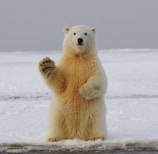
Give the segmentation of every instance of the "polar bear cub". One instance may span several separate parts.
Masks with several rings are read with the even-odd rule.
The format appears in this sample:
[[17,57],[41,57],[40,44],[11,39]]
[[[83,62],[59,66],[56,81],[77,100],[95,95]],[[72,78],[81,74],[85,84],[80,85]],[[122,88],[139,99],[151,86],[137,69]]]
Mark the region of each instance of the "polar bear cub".
[[47,136],[47,140],[52,142],[61,140],[66,139],[71,139],[76,138],[84,140],[96,140],[98,139],[105,140],[107,135],[106,132],[106,112],[104,99],[104,95],[106,91],[107,87],[107,79],[104,71],[97,55],[95,39],[96,28],[90,28],[86,26],[78,25],[79,26],[67,27],[64,28],[65,35],[63,43],[63,51],[62,56],[57,66],[54,61],[47,57],[39,62],[39,70],[49,88],[52,90],[53,96],[53,100],[50,109],[48,128]]

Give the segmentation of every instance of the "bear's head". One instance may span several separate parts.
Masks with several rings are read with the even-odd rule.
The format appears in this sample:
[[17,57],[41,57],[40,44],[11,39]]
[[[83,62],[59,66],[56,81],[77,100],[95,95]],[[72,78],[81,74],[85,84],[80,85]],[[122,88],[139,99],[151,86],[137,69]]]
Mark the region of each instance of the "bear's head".
[[64,28],[65,36],[63,44],[64,45],[64,49],[71,50],[71,51],[76,53],[79,54],[95,51],[96,50],[96,46],[95,39],[96,28],[90,28],[86,26],[78,25],[79,26],[74,26],[70,28],[68,27],[66,27]]

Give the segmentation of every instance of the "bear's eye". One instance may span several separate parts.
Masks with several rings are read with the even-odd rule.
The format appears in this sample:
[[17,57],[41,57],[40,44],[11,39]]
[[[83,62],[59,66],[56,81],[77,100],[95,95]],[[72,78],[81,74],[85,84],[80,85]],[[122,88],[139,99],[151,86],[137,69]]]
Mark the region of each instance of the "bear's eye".
[[87,36],[87,33],[84,33],[85,36]]
[[74,35],[76,35],[75,31],[73,34]]

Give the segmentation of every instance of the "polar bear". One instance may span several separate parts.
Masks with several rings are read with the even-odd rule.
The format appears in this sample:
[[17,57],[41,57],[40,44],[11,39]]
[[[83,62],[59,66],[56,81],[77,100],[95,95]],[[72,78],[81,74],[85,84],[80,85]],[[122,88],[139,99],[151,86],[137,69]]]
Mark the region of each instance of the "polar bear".
[[77,138],[83,140],[95,140],[99,139],[104,140],[106,139],[106,112],[104,99],[104,95],[106,91],[107,87],[107,79],[104,71],[97,55],[95,39],[96,28],[90,28],[86,26],[78,25],[79,26],[67,27],[64,28],[65,35],[63,43],[63,51],[62,56],[57,66],[54,61],[47,57],[43,59],[39,62],[39,70],[45,81],[52,91],[53,95],[53,100],[50,109],[48,129],[47,136],[47,140],[51,142],[57,141],[65,139],[72,139]]

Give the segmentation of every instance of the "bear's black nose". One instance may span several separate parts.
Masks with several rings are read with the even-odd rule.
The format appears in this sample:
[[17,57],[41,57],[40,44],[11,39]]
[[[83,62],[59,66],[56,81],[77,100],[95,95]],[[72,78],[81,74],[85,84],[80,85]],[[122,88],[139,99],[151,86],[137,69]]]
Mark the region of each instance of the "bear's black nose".
[[78,38],[78,45],[82,45],[83,43],[83,39],[82,38]]

